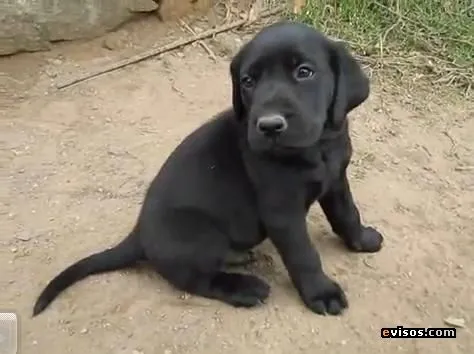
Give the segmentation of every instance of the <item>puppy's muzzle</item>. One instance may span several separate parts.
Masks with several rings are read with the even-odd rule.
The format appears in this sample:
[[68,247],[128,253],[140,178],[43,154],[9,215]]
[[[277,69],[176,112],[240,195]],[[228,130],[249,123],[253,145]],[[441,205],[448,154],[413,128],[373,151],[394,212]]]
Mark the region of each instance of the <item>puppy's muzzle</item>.
[[276,136],[284,132],[288,127],[287,120],[283,116],[275,114],[273,115],[263,116],[257,119],[256,126],[257,131],[261,134],[268,136]]

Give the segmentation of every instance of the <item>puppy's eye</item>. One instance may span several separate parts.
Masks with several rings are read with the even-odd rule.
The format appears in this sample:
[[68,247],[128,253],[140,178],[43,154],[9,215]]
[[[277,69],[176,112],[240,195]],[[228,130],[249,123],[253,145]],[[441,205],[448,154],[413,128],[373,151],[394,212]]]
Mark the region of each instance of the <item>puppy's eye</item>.
[[254,79],[248,75],[246,75],[241,78],[241,83],[244,87],[249,88],[253,87],[254,83]]
[[311,78],[314,74],[314,71],[310,68],[306,66],[302,65],[303,66],[298,67],[295,74],[296,78],[300,80],[305,79]]

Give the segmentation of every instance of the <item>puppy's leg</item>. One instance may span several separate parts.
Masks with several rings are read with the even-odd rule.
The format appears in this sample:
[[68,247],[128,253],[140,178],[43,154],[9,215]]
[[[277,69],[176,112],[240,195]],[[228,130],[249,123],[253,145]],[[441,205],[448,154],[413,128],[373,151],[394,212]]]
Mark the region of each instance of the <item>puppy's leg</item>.
[[149,256],[149,261],[154,265],[157,271],[173,285],[177,288],[188,293],[222,301],[236,307],[252,307],[261,304],[268,297],[270,289],[268,285],[257,276],[221,271],[219,266],[224,261],[211,256],[207,256],[202,249],[203,254],[191,258],[181,255],[175,255],[172,260],[165,261],[157,258],[153,255]]
[[298,201],[298,196],[292,197],[278,193],[269,193],[261,199],[260,211],[267,233],[280,254],[292,281],[306,306],[314,312],[320,314],[338,315],[349,305],[343,290],[338,284],[327,276],[323,270],[319,254],[310,241],[306,225],[306,213],[303,200]]
[[300,173],[290,168],[284,168],[270,160],[257,158],[254,154],[245,154],[245,160],[250,176],[257,192],[258,209],[264,233],[269,237],[279,253],[292,281],[305,305],[315,313],[336,315],[341,314],[348,304],[344,291],[337,283],[327,276],[323,270],[319,254],[312,244],[307,230],[306,219],[306,188]]
[[382,235],[374,228],[365,226],[361,224],[360,214],[356,205],[353,199],[346,173],[332,185],[329,191],[324,194],[319,200],[321,206],[332,228],[333,232],[339,236],[350,250],[358,252],[376,252],[381,249],[383,241]]
[[[266,223],[269,236],[279,252],[292,280],[300,295],[304,303],[314,312],[320,314],[324,314],[339,315],[348,305],[347,300],[343,291],[340,286],[326,275],[323,270],[319,254],[311,243],[306,227],[305,214],[303,208],[301,212],[291,215],[276,214],[271,218],[266,219]],[[277,217],[278,221],[274,222],[274,217]]]
[[221,271],[228,249],[228,239],[211,220],[204,215],[191,215],[187,213],[186,217],[178,218],[175,223],[172,219],[177,215],[169,217],[166,224],[157,226],[156,231],[160,233],[159,242],[148,242],[145,248],[147,258],[154,267],[156,271],[177,288],[188,293],[222,301],[236,307],[251,307],[263,303],[269,294],[270,288],[264,281],[255,276]]

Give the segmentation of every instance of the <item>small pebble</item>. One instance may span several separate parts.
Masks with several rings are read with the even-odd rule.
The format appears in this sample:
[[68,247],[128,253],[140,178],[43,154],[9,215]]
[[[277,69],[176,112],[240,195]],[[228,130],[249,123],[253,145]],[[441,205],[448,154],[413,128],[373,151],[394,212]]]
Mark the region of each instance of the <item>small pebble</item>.
[[57,77],[57,73],[51,70],[48,70],[48,68],[45,72],[48,77],[53,78]]
[[445,324],[447,324],[447,325],[459,328],[464,328],[465,326],[465,321],[463,318],[459,318],[449,317],[444,319]]
[[183,293],[178,297],[182,300],[186,300],[190,299],[191,295],[188,293],[185,292]]
[[20,234],[19,236],[18,234],[16,238],[21,241],[28,241],[32,238],[27,234]]

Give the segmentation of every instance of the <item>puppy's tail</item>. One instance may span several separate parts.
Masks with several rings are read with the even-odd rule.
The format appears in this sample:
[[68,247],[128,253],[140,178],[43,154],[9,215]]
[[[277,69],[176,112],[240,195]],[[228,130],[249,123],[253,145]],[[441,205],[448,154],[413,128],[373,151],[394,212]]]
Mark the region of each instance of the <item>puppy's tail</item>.
[[133,266],[140,260],[144,258],[144,253],[140,243],[139,238],[134,230],[127,237],[114,247],[92,255],[82,259],[68,267],[53,279],[49,283],[39,296],[35,304],[33,311],[33,317],[42,312],[61,292],[76,282],[90,275],[111,271]]

